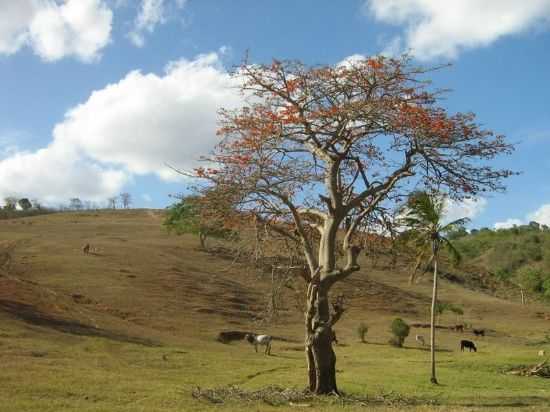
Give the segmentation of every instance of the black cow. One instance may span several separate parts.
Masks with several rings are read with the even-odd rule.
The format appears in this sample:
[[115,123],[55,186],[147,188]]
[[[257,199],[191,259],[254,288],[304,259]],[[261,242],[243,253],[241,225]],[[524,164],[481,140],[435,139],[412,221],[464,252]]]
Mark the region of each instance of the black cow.
[[474,343],[474,342],[467,340],[461,340],[460,343],[461,351],[464,351],[465,348],[468,348],[470,353],[473,349],[474,352],[477,352],[477,349]]
[[485,336],[485,330],[483,329],[473,329],[473,331],[474,335],[479,336]]

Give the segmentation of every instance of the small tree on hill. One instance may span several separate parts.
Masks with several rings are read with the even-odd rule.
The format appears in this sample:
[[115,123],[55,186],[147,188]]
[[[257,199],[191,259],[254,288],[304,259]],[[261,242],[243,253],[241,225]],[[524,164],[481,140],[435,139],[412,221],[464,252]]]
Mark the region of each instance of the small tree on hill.
[[69,208],[72,210],[82,210],[83,208],[83,203],[80,198],[71,198],[69,204]]
[[362,322],[358,325],[357,330],[357,334],[361,342],[364,343],[366,342],[365,338],[369,329],[367,324],[363,322]]
[[210,168],[198,168],[194,174],[219,193],[228,193],[233,209],[253,218],[300,248],[307,268],[303,275],[307,285],[306,333],[305,346],[310,391],[319,394],[336,393],[336,357],[332,347],[334,325],[343,314],[343,307],[330,305],[329,292],[334,285],[360,269],[361,238],[367,234],[365,223],[372,220],[374,213],[393,207],[394,201],[410,191],[412,187],[444,187],[456,198],[488,190],[502,190],[501,179],[510,175],[510,171],[493,169],[484,162],[512,149],[503,138],[479,127],[472,114],[449,114],[436,104],[440,93],[429,91],[425,77],[429,70],[412,66],[408,58],[392,59],[376,57],[342,66],[309,68],[298,62],[275,62],[271,65],[243,65],[235,74],[235,79],[242,82],[242,93],[255,98],[245,100],[250,103],[235,111],[222,109],[220,134],[222,140],[207,161]]
[[19,199],[18,203],[22,210],[26,210],[24,211],[31,209],[33,205],[32,204],[27,198],[21,198],[23,199]]
[[395,346],[400,347],[404,346],[403,345],[404,341],[408,336],[410,332],[410,326],[404,321],[400,318],[396,318],[392,321],[391,328],[391,332],[393,336],[389,342]]
[[121,204],[124,209],[128,209],[130,206],[132,202],[132,198],[130,193],[124,192],[119,195]]
[[107,207],[110,209],[116,209],[118,201],[117,197],[115,196],[107,199]]
[[34,197],[31,201],[32,207],[37,210],[41,210],[42,209],[42,205],[39,199],[35,198]]
[[168,212],[163,225],[170,231],[179,235],[184,234],[194,234],[199,236],[200,244],[202,248],[206,248],[206,242],[208,237],[213,237],[222,238],[227,237],[233,232],[224,226],[224,221],[219,219],[209,213],[204,207],[205,203],[205,199],[198,196],[188,196],[182,197],[179,202],[174,204],[168,208]]
[[16,209],[18,199],[14,197],[9,196],[11,197],[5,197],[4,200],[4,209],[12,211]]

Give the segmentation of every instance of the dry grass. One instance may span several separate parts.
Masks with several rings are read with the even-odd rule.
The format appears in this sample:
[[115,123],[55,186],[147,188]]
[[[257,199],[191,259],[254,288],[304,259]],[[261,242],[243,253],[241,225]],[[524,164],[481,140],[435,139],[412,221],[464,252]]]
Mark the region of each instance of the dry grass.
[[[294,308],[293,291],[285,289],[285,308],[276,324],[260,324],[254,319],[263,309],[270,283],[245,267],[197,249],[198,240],[192,237],[173,237],[161,229],[162,214],[155,211],[139,210],[114,212],[56,214],[0,222],[0,249],[10,253],[10,264],[0,270],[0,361],[4,368],[0,378],[0,411],[126,411],[239,410],[243,408],[267,410],[296,410],[297,405],[272,406],[260,399],[247,400],[231,399],[218,406],[192,397],[194,388],[228,388],[233,384],[246,391],[259,391],[274,384],[300,392],[305,382],[305,364],[300,344],[303,331],[301,314]],[[515,365],[538,363],[537,352],[550,347],[541,343],[550,323],[536,314],[549,309],[535,305],[525,307],[443,281],[441,299],[465,307],[464,321],[490,331],[486,338],[476,339],[471,333],[439,332],[440,387],[428,383],[428,352],[408,339],[403,350],[388,346],[390,320],[397,315],[410,322],[426,322],[431,284],[427,278],[409,288],[403,267],[392,270],[383,267],[355,274],[334,292],[347,294],[350,308],[337,326],[338,381],[343,392],[361,399],[406,399],[416,405],[401,404],[398,410],[544,410],[550,398],[547,380],[505,375],[502,371]],[[291,342],[274,342],[274,356],[257,355],[245,342],[224,345],[214,340],[220,330],[255,330],[286,338]],[[331,399],[307,401],[316,410],[364,410],[364,405]],[[475,340],[480,351],[470,354],[457,351],[460,338]],[[359,343],[355,331],[360,320],[369,324],[368,344]],[[368,407],[375,410],[395,410],[395,405],[373,402]],[[95,248],[94,254],[84,255],[80,248],[87,242]],[[455,316],[444,315],[442,323],[455,324]],[[428,330],[412,329],[411,334],[427,334]]]

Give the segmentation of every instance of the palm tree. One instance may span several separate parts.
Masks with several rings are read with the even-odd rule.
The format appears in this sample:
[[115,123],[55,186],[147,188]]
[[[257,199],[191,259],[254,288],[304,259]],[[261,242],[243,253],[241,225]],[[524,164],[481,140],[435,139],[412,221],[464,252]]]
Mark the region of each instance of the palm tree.
[[405,208],[403,222],[409,230],[407,234],[412,241],[417,254],[416,265],[410,279],[411,283],[414,282],[416,272],[427,256],[429,257],[426,267],[429,267],[433,262],[433,287],[431,307],[431,322],[430,340],[431,362],[431,382],[437,385],[435,357],[435,318],[437,298],[437,286],[439,253],[442,247],[446,249],[455,263],[460,261],[460,255],[446,235],[464,226],[470,220],[466,218],[457,219],[449,223],[444,222],[445,197],[439,193],[431,194],[424,192],[414,192],[409,198]]

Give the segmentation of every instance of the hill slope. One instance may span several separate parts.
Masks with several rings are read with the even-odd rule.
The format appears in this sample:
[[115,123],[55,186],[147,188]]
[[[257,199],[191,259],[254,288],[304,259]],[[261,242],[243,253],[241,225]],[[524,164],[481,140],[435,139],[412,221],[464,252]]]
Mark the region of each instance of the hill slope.
[[[305,374],[301,343],[303,336],[302,316],[297,307],[295,290],[301,291],[299,281],[286,288],[277,323],[257,322],[269,298],[270,276],[260,276],[246,267],[197,248],[197,238],[169,236],[161,227],[162,215],[159,211],[135,210],[93,213],[67,213],[0,221],[0,356],[6,371],[0,377],[0,411],[114,410],[135,410],[137,404],[145,410],[181,410],[182,404],[208,409],[207,405],[191,403],[189,390],[196,385],[209,386],[236,384],[254,387],[268,384],[303,385]],[[440,392],[426,383],[428,354],[409,338],[408,351],[387,347],[389,322],[397,315],[412,323],[427,323],[431,286],[429,275],[413,286],[408,286],[406,268],[370,267],[366,259],[361,270],[333,291],[346,295],[349,309],[337,326],[340,382],[345,391],[377,393],[395,390],[408,396],[431,398],[436,396],[452,404],[466,404],[472,400],[472,390],[466,383],[454,392]],[[521,398],[526,405],[540,405],[548,400],[543,383],[520,381],[496,373],[504,363],[536,361],[536,349],[527,344],[541,340],[550,325],[544,318],[547,309],[537,304],[525,306],[464,287],[456,282],[442,281],[441,299],[464,307],[464,319],[445,314],[439,322],[450,325],[462,320],[489,331],[489,336],[479,343],[478,361],[457,359],[456,346],[462,335],[446,330],[439,332],[442,382],[457,382],[477,367],[483,368],[470,384],[488,386],[480,402],[490,406],[503,397]],[[274,344],[275,357],[255,356],[245,344],[222,345],[214,340],[219,330],[267,331],[287,341]],[[368,345],[358,345],[354,330],[361,320],[369,324]],[[80,249],[86,242],[91,244],[93,253],[85,256]],[[411,335],[428,331],[413,328]]]

